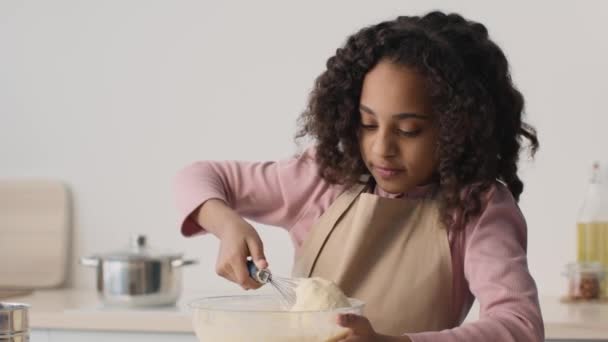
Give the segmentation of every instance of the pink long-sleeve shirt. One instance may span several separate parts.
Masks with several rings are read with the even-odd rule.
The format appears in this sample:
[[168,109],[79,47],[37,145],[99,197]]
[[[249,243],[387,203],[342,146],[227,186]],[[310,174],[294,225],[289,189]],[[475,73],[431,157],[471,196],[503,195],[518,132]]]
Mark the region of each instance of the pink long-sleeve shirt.
[[[528,270],[526,257],[527,231],[525,220],[514,199],[504,185],[497,183],[484,199],[484,208],[480,215],[467,223],[463,230],[450,230],[448,234],[453,267],[452,316],[460,322],[465,318],[475,298],[480,303],[480,320],[442,331],[406,334],[415,342],[433,341],[506,342],[544,341],[544,330],[535,283]],[[300,247],[315,222],[342,192],[344,188],[339,185],[329,184],[318,175],[318,166],[314,159],[314,149],[308,149],[305,153],[287,160],[263,162],[219,161],[202,161],[194,163],[180,170],[175,179],[175,190],[177,206],[181,216],[181,231],[186,237],[205,232],[191,215],[201,204],[210,199],[221,199],[244,217],[260,223],[285,228],[289,233],[296,249]],[[417,197],[429,190],[427,185],[397,196]],[[380,196],[396,196],[387,193],[376,187],[376,194]]]

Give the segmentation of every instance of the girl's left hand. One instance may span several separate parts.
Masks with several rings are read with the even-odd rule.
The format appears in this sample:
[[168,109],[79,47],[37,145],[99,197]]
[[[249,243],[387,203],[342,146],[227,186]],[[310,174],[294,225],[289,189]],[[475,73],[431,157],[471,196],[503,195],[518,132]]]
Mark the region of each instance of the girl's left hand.
[[391,336],[378,334],[373,328],[369,320],[363,316],[352,314],[341,314],[338,316],[337,323],[341,326],[350,329],[350,332],[339,341],[344,342],[411,342],[411,340],[406,336],[395,337]]

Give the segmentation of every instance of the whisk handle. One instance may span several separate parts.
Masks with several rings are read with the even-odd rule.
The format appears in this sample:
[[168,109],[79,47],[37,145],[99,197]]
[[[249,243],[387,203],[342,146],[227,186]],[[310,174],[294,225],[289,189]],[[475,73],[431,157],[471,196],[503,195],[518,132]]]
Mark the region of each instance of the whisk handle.
[[271,277],[270,271],[269,271],[265,269],[260,269],[255,265],[253,261],[249,260],[247,262],[247,267],[250,277],[260,283],[265,284],[270,281],[270,277]]
[[249,260],[247,260],[247,267],[249,274],[249,276],[255,279],[256,279],[257,272],[260,270],[258,268],[253,261]]

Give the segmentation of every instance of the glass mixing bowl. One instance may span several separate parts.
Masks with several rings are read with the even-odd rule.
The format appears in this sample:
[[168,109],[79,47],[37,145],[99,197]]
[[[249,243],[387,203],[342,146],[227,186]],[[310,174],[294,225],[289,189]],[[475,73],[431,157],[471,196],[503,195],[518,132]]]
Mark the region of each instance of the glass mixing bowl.
[[323,311],[309,311],[293,312],[282,309],[280,301],[277,296],[267,295],[242,295],[236,296],[207,297],[193,301],[189,305],[193,313],[193,327],[200,342],[244,342],[325,342],[337,340],[340,336],[344,336],[347,330],[337,325],[336,320],[338,313],[349,313],[362,314],[364,303],[356,299],[349,299],[351,306],[345,308]]

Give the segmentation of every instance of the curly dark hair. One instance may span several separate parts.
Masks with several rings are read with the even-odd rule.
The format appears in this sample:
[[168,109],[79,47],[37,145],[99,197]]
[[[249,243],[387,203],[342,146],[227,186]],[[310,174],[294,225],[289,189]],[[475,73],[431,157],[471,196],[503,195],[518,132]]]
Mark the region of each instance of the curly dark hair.
[[307,136],[315,140],[317,162],[320,168],[320,176],[330,182],[349,186],[358,182],[361,176],[369,173],[361,157],[358,137],[360,125],[359,104],[363,80],[367,72],[383,58],[408,67],[424,75],[434,112],[438,117],[439,137],[437,155],[439,161],[437,173],[443,220],[447,227],[459,228],[482,210],[482,197],[497,180],[504,183],[517,201],[523,190],[523,184],[517,173],[522,137],[528,140],[532,156],[539,146],[535,129],[522,121],[524,98],[512,83],[508,62],[503,52],[489,37],[485,26],[457,15],[434,11],[422,16],[401,16],[393,20],[366,27],[349,37],[344,45],[326,63],[327,69],[316,80],[306,109],[299,118],[299,129],[296,139]]

